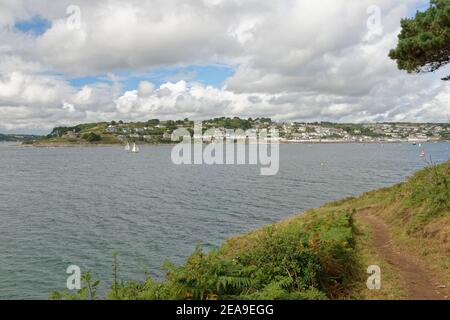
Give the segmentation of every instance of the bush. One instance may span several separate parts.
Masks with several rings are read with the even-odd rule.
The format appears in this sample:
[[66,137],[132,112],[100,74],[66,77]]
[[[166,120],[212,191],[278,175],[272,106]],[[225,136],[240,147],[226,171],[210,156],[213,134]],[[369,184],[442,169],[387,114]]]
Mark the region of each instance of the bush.
[[97,142],[102,140],[102,137],[95,133],[91,132],[89,133],[83,134],[82,139],[86,140],[86,141],[91,143],[93,142]]
[[197,300],[210,299],[250,299],[254,300],[265,299],[273,300],[308,299],[321,299],[345,297],[354,282],[359,280],[358,265],[354,251],[354,239],[353,212],[339,212],[327,215],[317,215],[312,211],[306,219],[281,227],[275,226],[268,227],[246,237],[249,242],[245,248],[235,250],[229,244],[206,253],[198,247],[182,266],[176,266],[168,263],[164,266],[167,272],[165,281],[159,282],[149,279],[143,284],[131,283],[123,284],[111,291],[109,297],[115,299],[193,299]]

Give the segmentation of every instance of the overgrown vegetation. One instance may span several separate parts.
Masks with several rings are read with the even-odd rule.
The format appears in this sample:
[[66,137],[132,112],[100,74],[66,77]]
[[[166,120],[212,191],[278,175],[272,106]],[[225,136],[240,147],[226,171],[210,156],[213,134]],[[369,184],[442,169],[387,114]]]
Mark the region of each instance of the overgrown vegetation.
[[441,165],[437,165],[429,159],[427,168],[416,173],[405,182],[388,189],[378,191],[372,194],[384,199],[379,202],[385,207],[390,206],[396,210],[382,210],[385,212],[384,217],[391,222],[402,225],[402,227],[407,233],[411,234],[423,232],[427,224],[437,219],[450,215],[450,161]]
[[[213,299],[317,299],[342,298],[348,295],[359,270],[354,249],[354,237],[353,212],[339,212],[325,215],[312,211],[304,218],[296,218],[282,224],[270,226],[238,239],[231,240],[222,247],[205,253],[199,246],[181,267],[168,263],[164,266],[166,271],[166,281],[160,282],[149,279],[144,283],[125,282],[117,281],[115,270],[111,289],[108,295],[108,299],[194,299],[198,300]],[[86,296],[88,281],[84,288],[71,299]],[[68,298],[67,294],[55,293],[52,298]]]

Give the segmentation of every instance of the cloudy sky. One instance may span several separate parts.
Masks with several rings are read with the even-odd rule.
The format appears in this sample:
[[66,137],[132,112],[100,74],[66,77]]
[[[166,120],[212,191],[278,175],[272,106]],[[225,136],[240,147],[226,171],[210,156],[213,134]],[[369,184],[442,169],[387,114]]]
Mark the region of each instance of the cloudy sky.
[[397,70],[395,63],[387,57],[389,50],[395,46],[401,18],[413,15],[416,10],[426,8],[429,1],[415,0],[189,0],[69,0],[0,0],[0,132],[30,132],[45,133],[55,126],[97,121],[165,119],[203,119],[216,116],[269,117],[279,120],[358,122],[389,121],[421,121],[448,122],[450,117],[450,83],[438,80],[450,71],[449,67],[434,74],[410,75]]

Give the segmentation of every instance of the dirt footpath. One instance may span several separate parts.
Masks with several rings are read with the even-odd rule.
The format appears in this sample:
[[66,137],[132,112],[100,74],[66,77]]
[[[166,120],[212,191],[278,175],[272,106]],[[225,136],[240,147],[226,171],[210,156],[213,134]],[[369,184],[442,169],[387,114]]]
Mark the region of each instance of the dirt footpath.
[[392,242],[391,233],[387,224],[380,218],[371,213],[369,208],[358,213],[358,215],[364,223],[370,226],[373,231],[374,238],[373,243],[377,254],[399,272],[401,277],[405,283],[408,299],[413,300],[446,300],[449,296],[449,289],[446,285],[445,289],[442,282],[439,281],[439,277],[426,268],[422,262],[420,256],[404,252],[400,249],[394,246]]

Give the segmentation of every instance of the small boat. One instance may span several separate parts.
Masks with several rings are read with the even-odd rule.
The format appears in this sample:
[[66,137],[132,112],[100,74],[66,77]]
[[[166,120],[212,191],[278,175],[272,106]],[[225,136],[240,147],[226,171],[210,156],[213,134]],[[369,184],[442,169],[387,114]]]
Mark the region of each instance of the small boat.
[[129,143],[127,141],[127,143],[124,149],[126,151],[130,151],[131,149],[131,147]]
[[423,158],[426,156],[426,153],[424,149],[421,149],[420,153],[420,157]]
[[134,142],[133,147],[131,151],[133,153],[139,153],[140,151],[139,147],[135,144],[137,143],[135,143]]

